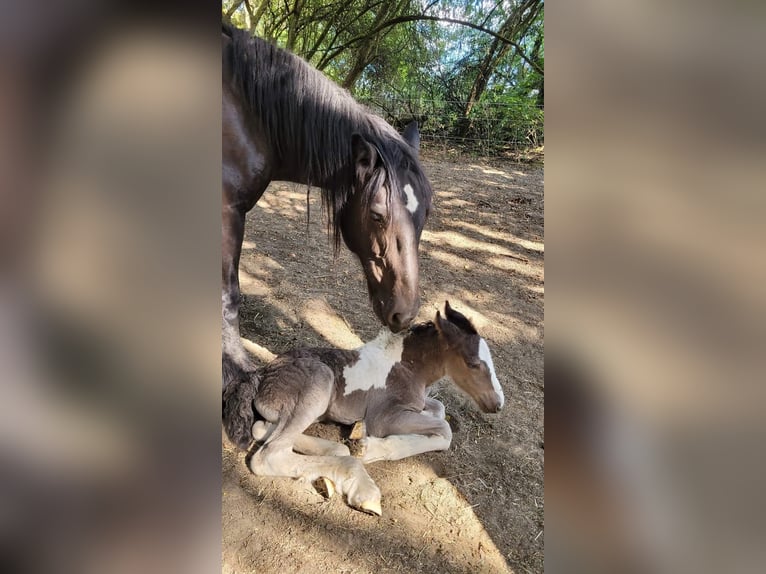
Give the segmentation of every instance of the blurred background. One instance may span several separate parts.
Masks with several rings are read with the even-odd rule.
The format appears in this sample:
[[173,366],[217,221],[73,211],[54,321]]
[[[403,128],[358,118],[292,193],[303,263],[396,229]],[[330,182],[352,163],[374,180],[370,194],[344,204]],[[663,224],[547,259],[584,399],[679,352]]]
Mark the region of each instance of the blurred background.
[[24,2],[4,6],[0,37],[0,375],[4,391],[0,414],[0,567],[3,571],[92,572],[211,572],[220,568],[219,316],[220,222],[220,46],[217,7],[200,10],[190,3],[155,3],[149,12],[134,4],[66,0],[58,3]]
[[763,505],[764,459],[758,446],[764,439],[764,289],[765,123],[764,111],[764,7],[753,3],[590,1],[547,5],[546,208],[548,290],[546,364],[546,564],[551,572],[753,572],[763,570]]

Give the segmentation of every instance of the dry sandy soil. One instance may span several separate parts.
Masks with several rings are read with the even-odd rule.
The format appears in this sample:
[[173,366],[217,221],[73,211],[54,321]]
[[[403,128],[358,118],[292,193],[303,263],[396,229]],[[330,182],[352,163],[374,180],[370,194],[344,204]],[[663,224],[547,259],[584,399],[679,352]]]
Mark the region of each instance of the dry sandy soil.
[[[309,485],[288,479],[259,478],[250,474],[244,463],[245,455],[223,438],[223,573],[348,573],[415,572],[543,572],[543,388],[544,208],[542,167],[492,160],[425,155],[423,164],[436,192],[434,209],[421,242],[422,320],[430,320],[446,300],[471,318],[492,349],[495,366],[506,395],[506,407],[498,415],[484,415],[447,382],[441,382],[432,391],[444,404],[455,435],[450,450],[393,462],[370,464],[367,469],[382,491],[383,516],[379,518],[349,509],[338,496],[327,501]],[[249,215],[241,266],[243,336],[253,342],[247,347],[262,360],[299,345],[354,347],[374,337],[379,328],[369,306],[360,266],[345,249],[334,261],[320,214],[318,192],[311,193],[311,222],[306,230],[306,189],[288,184],[274,184]],[[314,425],[310,432],[342,440],[349,430],[329,425]]]

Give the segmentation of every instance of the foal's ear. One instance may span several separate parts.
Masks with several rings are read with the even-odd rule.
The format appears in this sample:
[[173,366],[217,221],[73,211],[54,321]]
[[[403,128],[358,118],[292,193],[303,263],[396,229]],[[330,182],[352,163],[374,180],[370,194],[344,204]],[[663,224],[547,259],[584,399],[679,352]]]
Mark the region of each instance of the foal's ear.
[[442,318],[440,311],[437,310],[436,316],[435,325],[440,334],[448,341],[452,341],[458,338],[460,335],[459,329],[449,321]]
[[466,316],[450,307],[449,301],[445,301],[445,314],[448,321],[458,327],[466,333],[471,335],[478,334],[474,326]]
[[373,173],[377,160],[377,151],[375,147],[367,141],[359,134],[356,133],[352,135],[352,155],[355,167],[356,178],[361,182],[365,183]]
[[443,333],[444,329],[445,322],[444,321],[439,310],[437,310],[436,315],[435,321],[434,323],[438,330]]
[[413,149],[417,152],[419,152],[420,138],[418,122],[415,119],[406,126],[402,134],[402,136]]

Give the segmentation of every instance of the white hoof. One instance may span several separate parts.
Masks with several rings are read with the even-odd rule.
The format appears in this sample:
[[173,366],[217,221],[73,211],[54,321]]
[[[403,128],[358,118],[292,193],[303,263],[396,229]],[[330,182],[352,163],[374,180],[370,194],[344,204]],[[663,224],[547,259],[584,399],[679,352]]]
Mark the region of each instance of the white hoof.
[[364,511],[364,512],[378,516],[382,516],[382,510],[380,501],[376,501],[366,501],[360,504],[360,510]]

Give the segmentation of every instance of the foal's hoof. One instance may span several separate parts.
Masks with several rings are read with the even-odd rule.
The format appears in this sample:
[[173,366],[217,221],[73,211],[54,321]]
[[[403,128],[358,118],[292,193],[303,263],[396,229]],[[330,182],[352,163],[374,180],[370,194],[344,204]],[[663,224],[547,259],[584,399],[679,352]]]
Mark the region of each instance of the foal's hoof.
[[360,510],[364,511],[364,512],[378,516],[382,516],[382,510],[380,501],[376,501],[366,501],[360,504]]
[[368,448],[368,441],[369,439],[365,437],[365,438],[350,441],[348,446],[351,454],[354,458],[363,459],[367,453]]
[[321,477],[314,483],[315,487],[319,487],[322,495],[329,499],[333,497],[336,492],[335,484],[329,479],[325,477]]
[[354,425],[350,434],[349,438],[352,440],[359,440],[365,438],[367,435],[366,429],[366,425],[364,421],[357,421]]

